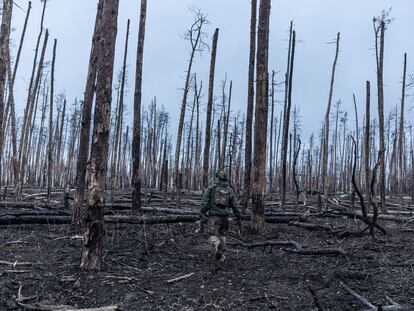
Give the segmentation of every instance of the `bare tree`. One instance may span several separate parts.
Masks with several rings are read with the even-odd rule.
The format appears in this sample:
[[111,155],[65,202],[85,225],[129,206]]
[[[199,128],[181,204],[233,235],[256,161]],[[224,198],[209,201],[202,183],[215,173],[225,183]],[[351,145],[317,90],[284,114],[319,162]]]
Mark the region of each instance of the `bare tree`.
[[88,200],[85,237],[80,267],[86,270],[100,270],[102,263],[102,253],[104,224],[103,219],[105,200],[105,183],[107,170],[109,130],[112,95],[112,83],[117,27],[119,0],[105,0],[103,5],[102,14],[102,25],[101,32],[102,40],[99,47],[101,51],[98,62],[96,85],[96,102],[94,118],[94,125],[91,152],[91,168],[90,179],[88,185]]
[[174,163],[174,180],[176,196],[176,205],[178,209],[181,205],[181,191],[178,180],[180,172],[179,169],[179,164],[181,145],[186,107],[187,107],[187,99],[191,81],[191,74],[195,56],[197,52],[201,52],[205,49],[206,45],[203,40],[204,35],[203,28],[208,22],[205,15],[199,10],[194,10],[194,21],[190,28],[185,32],[184,39],[190,43],[191,49],[186,76],[181,105],[181,109],[176,143]]
[[252,135],[253,121],[254,99],[254,77],[256,49],[256,35],[257,13],[257,0],[251,0],[251,11],[250,34],[249,66],[248,71],[248,95],[247,102],[246,125],[246,134],[245,157],[244,185],[243,202],[243,207],[245,211],[248,206],[250,198],[251,186],[251,179],[252,157]]
[[293,30],[293,24],[291,21],[290,28],[290,33],[288,55],[288,60],[287,71],[285,77],[285,99],[283,121],[282,145],[281,150],[281,167],[280,190],[280,203],[283,209],[286,201],[287,183],[287,164],[288,142],[290,121],[291,107],[292,104],[291,101],[293,74],[293,69],[295,52],[296,40],[296,34]]
[[212,120],[211,122],[213,104],[214,84],[215,68],[217,49],[217,44],[219,32],[218,27],[215,31],[213,38],[210,67],[209,82],[207,110],[205,129],[205,137],[203,165],[203,189],[205,189],[208,185],[209,161],[210,152],[211,134],[211,126]]
[[379,142],[379,149],[384,152],[380,153],[379,165],[380,173],[378,185],[379,184],[381,200],[381,212],[385,212],[385,189],[386,191],[385,178],[386,171],[385,164],[385,141],[384,118],[384,81],[383,77],[384,69],[384,51],[385,37],[386,25],[391,21],[388,17],[389,12],[383,11],[380,17],[373,19],[373,23],[375,36],[375,52],[376,58],[377,80],[378,102]]
[[95,92],[95,85],[97,70],[98,59],[100,52],[99,46],[102,40],[101,36],[100,23],[101,23],[104,0],[100,0],[98,4],[91,49],[87,76],[87,80],[85,88],[83,106],[82,110],[81,129],[79,141],[79,147],[77,160],[76,183],[75,200],[74,209],[72,215],[72,222],[78,230],[84,218],[83,215],[84,211],[83,209],[84,193],[86,181],[86,173],[89,150],[90,139],[91,117],[92,108]]
[[[0,169],[1,167],[2,158],[3,150],[3,139],[4,135],[3,128],[4,98],[5,91],[6,87],[7,67],[9,49],[9,43],[11,27],[11,23],[13,6],[13,0],[5,0],[3,3],[3,10],[1,26],[0,32]],[[1,168],[0,170],[0,177],[2,173]]]
[[270,11],[271,7],[271,0],[260,0],[258,34],[257,62],[256,75],[256,91],[255,123],[254,136],[253,180],[252,197],[252,228],[255,232],[262,233],[264,226],[264,208],[266,176],[266,154],[267,132],[268,108],[268,60],[269,38]]
[[17,53],[16,58],[14,65],[13,73],[11,74],[11,70],[10,49],[8,53],[9,59],[8,63],[10,67],[9,72],[11,75],[11,79],[8,83],[9,88],[9,92],[8,97],[7,106],[10,110],[11,126],[11,134],[13,154],[12,157],[13,170],[14,182],[16,183],[18,179],[18,169],[19,171],[17,148],[17,140],[16,117],[14,99],[14,85],[17,71],[20,60],[21,53],[26,32],[29,18],[31,10],[31,1],[29,1],[23,28]]
[[365,186],[365,190],[367,201],[367,210],[369,210],[371,203],[371,187],[370,183],[371,179],[370,168],[370,135],[371,127],[370,122],[371,124],[370,108],[371,94],[370,96],[371,91],[370,82],[366,80],[366,103],[365,122],[365,126],[364,149],[364,156]]
[[405,189],[404,184],[404,155],[403,157],[404,151],[404,111],[405,107],[406,87],[407,60],[407,55],[405,52],[404,57],[403,73],[402,90],[401,101],[400,114],[399,127],[398,148],[398,152],[399,156],[398,160],[399,166],[399,172],[398,186],[399,197],[403,193]]
[[54,87],[55,67],[56,53],[57,41],[55,38],[53,49],[53,55],[51,73],[50,99],[49,114],[49,129],[48,152],[48,158],[47,181],[47,205],[50,206],[51,194],[52,181],[52,177],[53,145],[52,139],[53,123],[53,115],[54,93]]
[[141,145],[141,111],[142,89],[142,80],[143,60],[144,50],[145,28],[146,20],[147,0],[141,0],[141,6],[139,28],[137,49],[136,70],[134,100],[134,113],[133,136],[132,149],[133,157],[132,180],[133,192],[132,207],[134,211],[141,211],[141,177],[140,173]]
[[322,163],[323,167],[322,172],[322,184],[324,196],[325,206],[326,209],[328,194],[328,159],[329,137],[329,123],[330,111],[332,103],[334,84],[336,67],[339,53],[340,34],[338,31],[336,42],[336,49],[335,56],[332,69],[329,94],[327,110],[325,116],[324,128],[323,149],[323,156]]

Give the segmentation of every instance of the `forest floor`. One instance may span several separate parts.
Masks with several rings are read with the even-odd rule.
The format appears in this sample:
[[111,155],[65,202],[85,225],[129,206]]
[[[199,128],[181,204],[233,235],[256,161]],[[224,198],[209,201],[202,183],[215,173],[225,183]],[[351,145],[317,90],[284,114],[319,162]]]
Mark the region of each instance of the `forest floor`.
[[[122,310],[313,310],[363,310],[368,308],[347,292],[341,283],[353,290],[375,306],[390,305],[387,297],[400,304],[414,305],[414,224],[382,220],[377,221],[387,229],[387,236],[377,232],[375,241],[367,232],[362,236],[338,235],[339,227],[341,232],[357,232],[365,229],[365,224],[356,220],[342,217],[329,218],[321,217],[309,217],[307,222],[320,225],[325,229],[315,230],[290,224],[266,224],[266,232],[260,236],[249,233],[249,223],[244,221],[241,236],[236,232],[236,227],[231,227],[227,238],[228,246],[227,258],[223,265],[217,267],[207,240],[207,233],[197,233],[195,224],[187,223],[148,225],[108,224],[105,231],[104,264],[101,272],[89,273],[79,270],[82,237],[75,235],[69,225],[37,225],[31,224],[0,226],[0,310],[26,310],[20,304],[67,305],[82,308],[116,305]],[[253,242],[270,240],[298,242],[305,249],[341,249],[345,254],[323,255],[302,254],[287,246],[248,247]],[[186,277],[174,282],[167,282],[182,275]]]

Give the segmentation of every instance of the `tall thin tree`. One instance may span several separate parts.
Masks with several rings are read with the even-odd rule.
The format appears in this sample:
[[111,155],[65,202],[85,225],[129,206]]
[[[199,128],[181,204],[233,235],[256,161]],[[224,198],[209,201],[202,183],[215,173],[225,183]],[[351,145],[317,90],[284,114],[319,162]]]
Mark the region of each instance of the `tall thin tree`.
[[86,83],[82,108],[81,126],[76,171],[76,183],[74,209],[72,215],[72,223],[79,229],[80,226],[84,218],[83,216],[84,212],[83,206],[85,186],[86,184],[86,173],[89,150],[90,139],[91,117],[93,101],[94,100],[98,58],[100,51],[99,46],[102,40],[100,26],[104,0],[100,0],[98,4],[91,49]]
[[88,199],[85,238],[80,267],[86,270],[100,270],[102,263],[102,253],[104,226],[103,220],[105,201],[105,188],[108,158],[110,117],[112,96],[112,85],[117,27],[119,0],[105,0],[103,5],[102,16],[102,40],[99,47],[101,51],[98,62],[96,86],[96,101],[94,117],[94,123],[91,152],[91,171],[88,186]]
[[214,32],[212,48],[210,65],[209,84],[207,110],[205,129],[205,142],[204,146],[203,169],[203,190],[208,186],[209,162],[210,151],[211,135],[211,126],[212,120],[211,122],[213,103],[214,86],[215,66],[216,62],[217,46],[219,31],[218,27]]
[[256,98],[255,117],[254,140],[253,163],[253,176],[252,199],[252,229],[256,232],[261,233],[264,227],[264,205],[265,195],[266,173],[265,169],[266,165],[267,124],[268,118],[268,61],[269,39],[269,28],[270,20],[271,0],[261,0],[260,3],[259,13],[258,34],[256,80]]
[[132,154],[133,159],[132,178],[133,193],[132,206],[133,210],[137,211],[141,210],[141,174],[140,170],[141,148],[141,110],[142,88],[142,80],[143,62],[144,50],[145,28],[146,20],[147,0],[141,0],[141,6],[139,27],[137,51],[135,84],[134,101],[134,118],[133,131]]
[[55,72],[56,51],[57,43],[57,39],[54,39],[53,53],[51,73],[50,94],[49,118],[49,129],[48,152],[48,157],[47,180],[47,205],[50,206],[51,194],[52,181],[52,177],[53,145],[52,139],[53,123],[53,116],[54,94]]
[[252,134],[253,122],[254,100],[254,86],[256,47],[256,35],[257,13],[257,0],[251,0],[251,10],[250,33],[249,67],[248,68],[248,95],[247,102],[246,125],[245,161],[245,167],[243,183],[244,184],[243,201],[243,207],[245,211],[249,204],[251,189],[251,178],[252,156]]

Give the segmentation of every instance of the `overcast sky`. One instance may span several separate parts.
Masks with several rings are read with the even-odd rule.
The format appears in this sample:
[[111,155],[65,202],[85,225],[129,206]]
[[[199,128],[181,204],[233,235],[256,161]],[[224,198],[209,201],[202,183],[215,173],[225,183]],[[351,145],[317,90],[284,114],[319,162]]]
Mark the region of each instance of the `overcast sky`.
[[[335,46],[327,43],[334,40],[337,32],[341,32],[341,45],[334,92],[334,101],[341,99],[344,107],[351,115],[350,126],[354,124],[352,93],[356,93],[361,119],[364,110],[365,80],[371,80],[373,88],[373,116],[376,116],[375,63],[373,50],[374,42],[372,18],[380,14],[381,10],[392,8],[391,15],[395,19],[386,32],[385,61],[385,95],[387,112],[400,102],[403,53],[408,52],[408,72],[413,74],[414,41],[411,36],[414,25],[414,0],[298,0],[280,1],[272,0],[269,69],[277,71],[276,82],[282,82],[285,68],[289,22],[293,19],[299,42],[296,49],[295,66],[293,85],[293,104],[300,108],[304,137],[319,130],[327,104],[329,82]],[[189,7],[197,7],[207,14],[210,23],[205,29],[209,44],[215,28],[220,28],[217,59],[215,95],[219,96],[218,87],[227,72],[228,80],[233,80],[233,111],[245,112],[247,97],[247,76],[249,45],[250,0],[148,0],[143,79],[143,105],[147,105],[155,95],[171,116],[173,138],[175,136],[184,79],[189,53],[189,44],[180,37],[193,20]],[[86,78],[97,0],[49,0],[44,26],[50,29],[51,38],[58,38],[55,93],[64,92],[69,102],[73,102],[75,97],[82,98]],[[136,0],[120,0],[120,9],[117,41],[116,72],[121,69],[127,19],[131,19],[130,51],[128,55],[129,73],[129,92],[126,99],[128,120],[132,120],[133,100],[133,83],[140,1]],[[32,10],[15,88],[16,101],[19,115],[23,111],[39,25],[42,5],[39,0],[32,0]],[[13,17],[13,56],[14,58],[25,15],[24,11],[15,6]],[[195,66],[198,76],[207,85],[210,55],[206,53],[202,56],[197,55]],[[16,4],[26,10],[27,1],[15,0]],[[408,99],[407,112],[413,105],[413,100]],[[47,59],[51,59],[52,45],[48,49]],[[414,114],[411,110],[407,120],[412,122]],[[282,93],[277,93],[277,100],[282,100]],[[282,106],[278,105],[276,113],[280,112]]]

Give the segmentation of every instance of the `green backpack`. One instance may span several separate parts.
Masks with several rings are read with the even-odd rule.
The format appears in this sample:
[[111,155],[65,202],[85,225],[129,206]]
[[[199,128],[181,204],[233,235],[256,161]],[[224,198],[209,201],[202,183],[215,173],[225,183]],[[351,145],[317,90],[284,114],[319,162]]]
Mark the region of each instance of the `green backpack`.
[[214,189],[213,202],[215,205],[221,208],[227,208],[229,205],[229,203],[231,192],[227,187],[221,186],[219,185]]

